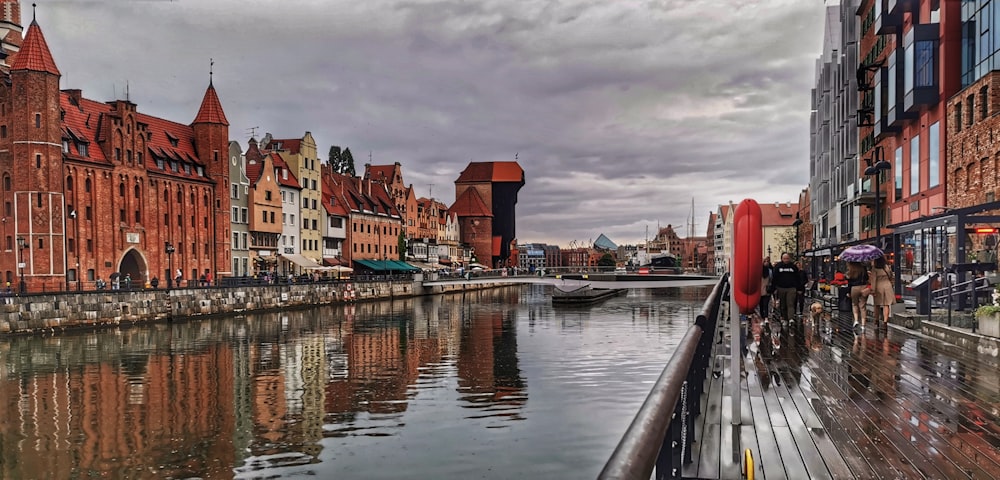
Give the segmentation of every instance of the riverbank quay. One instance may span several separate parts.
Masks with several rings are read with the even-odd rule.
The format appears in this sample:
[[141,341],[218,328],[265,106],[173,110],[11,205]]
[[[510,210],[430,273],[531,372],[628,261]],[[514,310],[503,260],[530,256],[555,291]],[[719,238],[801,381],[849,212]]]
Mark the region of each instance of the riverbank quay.
[[195,287],[170,289],[110,290],[48,293],[4,296],[0,305],[0,335],[56,334],[72,330],[95,329],[110,326],[123,326],[215,316],[314,307],[312,306],[411,297],[487,289],[512,285],[509,280],[502,282],[481,282],[449,285],[424,286],[424,276],[418,274],[410,278],[394,278],[298,283]]

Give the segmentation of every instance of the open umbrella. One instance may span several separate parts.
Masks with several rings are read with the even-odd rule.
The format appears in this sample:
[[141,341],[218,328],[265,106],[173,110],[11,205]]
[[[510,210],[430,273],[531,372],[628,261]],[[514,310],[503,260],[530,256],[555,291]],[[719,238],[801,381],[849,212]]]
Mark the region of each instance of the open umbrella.
[[884,256],[883,251],[874,245],[857,245],[846,248],[839,256],[840,260],[851,262],[867,262]]

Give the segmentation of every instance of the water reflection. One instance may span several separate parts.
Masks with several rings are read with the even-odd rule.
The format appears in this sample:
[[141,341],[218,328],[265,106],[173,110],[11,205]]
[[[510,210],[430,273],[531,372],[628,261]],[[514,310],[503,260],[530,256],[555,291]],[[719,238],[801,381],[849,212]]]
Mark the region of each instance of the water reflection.
[[[383,470],[374,459],[389,457],[412,466],[409,478],[465,478],[495,463],[523,466],[529,477],[578,477],[580,464],[595,472],[626,426],[707,293],[707,289],[668,289],[659,292],[635,291],[597,307],[568,312],[553,311],[545,287],[537,286],[229,318],[46,338],[22,337],[0,342],[0,478],[73,478],[95,476],[121,478],[220,478],[342,473],[351,478],[399,477],[397,470]],[[529,377],[532,381],[533,410],[528,411]],[[466,460],[440,462],[443,454]],[[497,470],[492,476],[507,478],[510,472]],[[492,452],[470,463],[485,448]]]

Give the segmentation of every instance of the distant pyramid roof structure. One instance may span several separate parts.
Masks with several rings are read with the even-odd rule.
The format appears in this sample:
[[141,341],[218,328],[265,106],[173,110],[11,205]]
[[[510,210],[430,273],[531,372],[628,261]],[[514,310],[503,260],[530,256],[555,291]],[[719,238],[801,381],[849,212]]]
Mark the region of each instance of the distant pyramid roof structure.
[[227,125],[228,127],[229,123],[225,115],[215,89],[210,81],[199,110],[192,124],[205,123]]
[[618,246],[602,233],[594,242],[593,246],[598,249],[611,250],[617,250]]
[[33,20],[23,41],[19,51],[14,55],[11,65],[11,71],[22,70],[38,71],[50,73],[56,75],[60,75],[43,34],[36,21]]

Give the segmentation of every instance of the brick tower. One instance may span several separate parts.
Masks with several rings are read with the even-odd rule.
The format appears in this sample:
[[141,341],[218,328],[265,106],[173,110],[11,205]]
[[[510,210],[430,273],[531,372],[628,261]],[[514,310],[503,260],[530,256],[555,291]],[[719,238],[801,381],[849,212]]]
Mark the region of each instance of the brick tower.
[[228,130],[229,124],[213,85],[210,72],[210,81],[199,110],[191,126],[194,132],[194,142],[198,157],[204,163],[207,176],[214,182],[215,188],[213,203],[212,227],[215,242],[212,262],[215,278],[231,274],[231,243],[229,231],[230,226],[229,179],[228,154],[229,143]]
[[[1,115],[9,126],[9,137],[0,129],[0,148],[7,148],[10,154],[0,160],[4,193],[4,249],[23,256],[23,276],[29,287],[37,284],[61,282],[66,272],[65,229],[66,219],[65,202],[63,197],[59,73],[38,23],[33,20],[19,50],[10,63],[10,85]],[[25,248],[18,247],[23,237]]]

